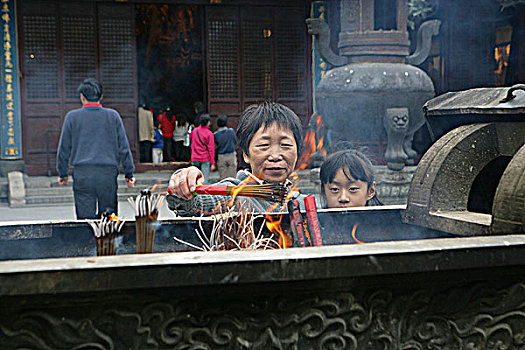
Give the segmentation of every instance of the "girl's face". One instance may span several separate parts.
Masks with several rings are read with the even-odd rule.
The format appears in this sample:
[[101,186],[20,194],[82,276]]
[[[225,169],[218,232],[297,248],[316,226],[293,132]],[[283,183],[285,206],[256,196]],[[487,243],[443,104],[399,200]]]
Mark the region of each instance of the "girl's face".
[[249,165],[253,174],[259,178],[266,181],[271,182],[283,183],[294,169],[297,158],[297,145],[292,131],[288,129],[279,127],[277,123],[273,123],[265,129],[263,126],[255,133],[249,145],[249,155],[243,154],[244,159]]
[[[375,181],[369,189],[366,181],[356,180],[350,176],[350,180],[345,174],[342,168],[338,169],[332,182],[323,185],[323,193],[327,202],[328,208],[344,208],[364,206],[366,205],[366,201],[372,198],[375,194],[375,188],[376,186]],[[346,169],[348,174],[350,172]]]

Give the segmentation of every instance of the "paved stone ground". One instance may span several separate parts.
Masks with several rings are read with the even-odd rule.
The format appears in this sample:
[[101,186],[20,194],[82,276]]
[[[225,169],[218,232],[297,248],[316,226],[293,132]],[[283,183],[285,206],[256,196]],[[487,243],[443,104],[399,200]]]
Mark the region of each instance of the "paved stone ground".
[[[2,203],[0,206],[0,221],[15,221],[38,220],[72,220],[76,219],[74,205],[74,203],[58,205],[34,206],[30,205],[22,208],[10,208],[7,203]],[[134,214],[132,209],[127,201],[119,201],[119,216],[126,218],[133,218]],[[164,219],[174,217],[174,214],[164,206],[159,213],[159,218]]]
[[[39,220],[72,220],[76,219],[75,212],[74,203],[27,205],[21,208],[11,208],[6,201],[0,204],[0,221]],[[152,183],[152,185],[160,181],[166,185],[172,172],[147,172],[135,174],[137,181]],[[128,202],[124,201],[119,201],[119,215],[125,218],[132,218],[134,215],[133,211]],[[164,205],[159,214],[159,218],[164,219],[174,217],[174,214]],[[56,181],[56,177],[31,177],[28,181],[38,182],[39,181],[43,182]],[[217,181],[219,178],[218,172],[213,172],[210,176],[210,181]],[[119,188],[125,187],[123,177],[123,175],[119,175]]]

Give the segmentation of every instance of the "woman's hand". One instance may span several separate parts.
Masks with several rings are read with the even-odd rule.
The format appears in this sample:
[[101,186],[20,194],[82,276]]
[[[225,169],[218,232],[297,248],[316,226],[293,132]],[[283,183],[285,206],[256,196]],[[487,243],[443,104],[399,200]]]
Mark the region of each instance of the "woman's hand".
[[195,190],[197,185],[200,185],[205,183],[204,177],[202,173],[196,166],[191,166],[187,168],[180,169],[174,173],[171,177],[169,182],[168,193],[172,194],[180,198],[183,198],[188,200],[193,198],[193,193]]

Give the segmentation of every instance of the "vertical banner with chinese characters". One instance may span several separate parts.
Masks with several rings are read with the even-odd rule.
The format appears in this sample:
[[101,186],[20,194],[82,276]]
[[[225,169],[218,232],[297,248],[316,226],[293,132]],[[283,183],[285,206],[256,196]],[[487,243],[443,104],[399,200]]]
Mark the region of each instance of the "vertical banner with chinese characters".
[[0,91],[1,95],[1,119],[0,123],[1,129],[1,152],[0,159],[22,159],[21,132],[20,99],[18,73],[18,61],[16,23],[15,0],[0,0],[1,6],[1,36],[2,40],[0,81],[1,81]]
[[[316,47],[315,39],[313,40],[312,63],[312,73],[313,77],[312,81],[313,85],[313,111],[316,112],[316,104],[315,100],[316,92],[316,88],[320,80],[324,75],[329,68],[329,66],[321,57]],[[320,18],[328,23],[328,8],[327,1],[313,1],[311,9],[311,18]]]

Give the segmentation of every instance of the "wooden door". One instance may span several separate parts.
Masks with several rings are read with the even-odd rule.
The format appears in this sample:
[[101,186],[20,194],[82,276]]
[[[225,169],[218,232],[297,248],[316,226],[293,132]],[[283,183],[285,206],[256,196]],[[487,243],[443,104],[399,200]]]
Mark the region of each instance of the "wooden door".
[[90,77],[97,78],[104,86],[104,106],[118,110],[123,119],[134,156],[138,147],[136,124],[137,91],[136,86],[136,71],[134,41],[133,8],[128,4],[108,4],[89,2],[68,2],[53,0],[33,0],[19,2],[21,80],[22,122],[24,157],[29,175],[40,175],[48,173],[49,168],[55,174],[56,149],[64,117],[68,111],[80,107],[77,88],[83,79]]
[[310,58],[308,52],[310,40],[307,34],[305,22],[308,12],[307,7],[209,7],[206,12],[208,83],[208,92],[209,110],[211,114],[239,115],[248,105],[265,100],[272,100],[285,104],[294,110],[306,124],[308,115],[311,110]]

